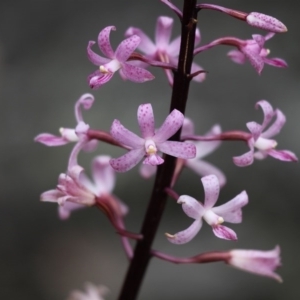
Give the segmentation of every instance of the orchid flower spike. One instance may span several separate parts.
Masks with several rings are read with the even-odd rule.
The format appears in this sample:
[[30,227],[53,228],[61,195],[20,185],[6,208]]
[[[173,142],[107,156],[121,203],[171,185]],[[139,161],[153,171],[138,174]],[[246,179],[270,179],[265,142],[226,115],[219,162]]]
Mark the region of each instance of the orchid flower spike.
[[85,286],[86,293],[81,292],[76,290],[71,293],[67,300],[104,300],[103,296],[104,297],[109,292],[108,288],[102,285],[98,286],[94,285],[90,283],[86,283]]
[[98,45],[101,51],[107,58],[105,58],[93,52],[91,48],[95,43],[94,41],[89,41],[87,48],[87,54],[90,61],[100,68],[88,76],[88,80],[89,84],[92,89],[97,89],[110,80],[115,72],[119,70],[122,78],[127,79],[131,81],[140,83],[154,79],[154,76],[148,71],[140,67],[134,65],[131,61],[127,61],[130,57],[141,41],[140,37],[134,35],[122,41],[114,52],[111,46],[109,38],[111,30],[115,30],[115,26],[108,26],[99,33],[98,40]]
[[[77,122],[77,126],[74,128],[61,128],[59,129],[61,136],[57,136],[52,134],[46,133],[42,133],[35,137],[35,141],[51,147],[54,146],[61,146],[67,144],[71,142],[77,142],[81,139],[86,137],[84,133],[89,129],[89,125],[84,122],[82,114],[82,109],[89,110],[92,106],[94,102],[94,96],[90,94],[84,94],[77,100],[74,108],[75,112],[75,118]],[[96,140],[91,140],[86,143],[83,148],[87,151],[91,151],[95,149],[97,142]]]
[[[274,111],[270,103],[265,100],[261,100],[256,103],[256,108],[260,107],[263,111],[264,119],[261,125],[255,122],[249,122],[246,124],[251,133],[251,138],[247,141],[250,148],[250,151],[240,156],[233,158],[234,163],[238,166],[242,167],[247,166],[253,164],[254,158],[259,159],[264,159],[268,155],[282,161],[299,161],[295,154],[290,151],[286,150],[275,150],[276,145],[277,147],[277,142],[271,138],[276,135],[280,132],[285,123],[286,119],[283,113],[278,109]],[[277,119],[266,129],[270,123],[274,116]],[[255,147],[258,151],[254,152]]]
[[229,253],[231,257],[227,262],[228,264],[245,271],[253,273],[258,275],[265,276],[272,278],[282,283],[282,278],[277,274],[274,271],[281,265],[280,260],[280,249],[278,245],[272,250],[268,251],[250,250],[238,250],[240,249],[231,250]]
[[[208,175],[213,174],[217,176],[221,187],[225,185],[226,181],[226,177],[222,171],[218,168],[208,162],[207,162],[202,159],[217,149],[220,145],[222,141],[194,141],[194,145],[196,146],[196,157],[188,160],[184,159],[178,159],[176,164],[175,173],[181,171],[181,167],[185,166],[190,169],[194,171],[200,177]],[[182,129],[181,136],[187,136],[195,134],[193,121],[185,117]],[[140,173],[143,178],[148,178],[155,174],[156,170],[155,166],[143,164],[140,168]],[[219,125],[214,125],[209,132],[206,133],[205,136],[217,135],[221,133],[221,129]]]
[[109,160],[111,165],[117,172],[125,172],[136,166],[145,155],[146,157],[143,162],[144,164],[157,165],[161,164],[165,161],[156,153],[159,151],[177,157],[187,159],[194,158],[196,154],[196,148],[193,143],[185,142],[169,141],[167,140],[176,133],[182,125],[184,120],[183,114],[179,111],[175,109],[170,113],[160,128],[155,131],[154,122],[154,116],[151,104],[143,104],[139,106],[137,114],[138,122],[142,136],[142,138],[125,128],[118,120],[114,120],[110,132],[113,138],[124,145],[129,147],[133,150],[118,158]]
[[204,200],[204,204],[189,196],[183,195],[179,197],[177,203],[182,204],[182,209],[187,215],[195,220],[188,228],[173,235],[166,233],[167,238],[171,243],[178,244],[183,244],[187,243],[193,239],[202,227],[202,219],[204,219],[212,228],[214,234],[219,238],[229,240],[237,240],[237,235],[233,230],[225,226],[221,225],[224,221],[232,223],[242,223],[242,212],[241,208],[248,203],[248,196],[245,190],[228,202],[218,207],[214,207],[219,195],[220,186],[218,179],[215,175],[210,175],[202,178],[201,179],[204,189],[205,196]]
[[127,213],[127,207],[111,193],[115,184],[115,174],[109,163],[110,157],[108,156],[97,156],[92,163],[92,172],[93,182],[88,179],[84,172],[83,168],[78,165],[70,166],[67,174],[60,174],[57,187],[55,189],[44,192],[41,196],[41,201],[50,202],[55,202],[59,204],[59,217],[64,220],[69,218],[72,211],[89,206],[95,205],[98,199],[105,197],[109,197],[113,201],[119,204],[115,206],[119,209],[117,214],[124,215]]
[[[127,36],[137,35],[141,38],[141,42],[137,49],[144,53],[148,59],[153,60],[169,63],[175,67],[177,67],[178,63],[178,59],[180,47],[181,37],[176,38],[170,42],[173,24],[174,20],[172,18],[164,16],[160,16],[157,20],[156,26],[155,39],[154,44],[151,40],[141,29],[133,27],[128,28],[125,34]],[[173,85],[173,78],[172,71],[168,69],[164,69],[170,84]],[[205,78],[205,73],[201,73],[192,79],[198,82],[202,82]],[[193,62],[191,72],[193,73],[200,70],[204,70],[200,66]],[[196,30],[195,46],[200,43],[201,38],[199,29]]]
[[268,33],[265,37],[261,35],[257,34],[252,35],[253,39],[241,41],[238,45],[238,50],[233,50],[229,51],[227,55],[236,63],[240,64],[244,64],[247,58],[256,71],[260,74],[262,71],[265,63],[275,67],[281,67],[279,68],[287,67],[287,63],[283,59],[279,58],[267,58],[271,50],[264,48],[264,43],[275,35],[275,33]]

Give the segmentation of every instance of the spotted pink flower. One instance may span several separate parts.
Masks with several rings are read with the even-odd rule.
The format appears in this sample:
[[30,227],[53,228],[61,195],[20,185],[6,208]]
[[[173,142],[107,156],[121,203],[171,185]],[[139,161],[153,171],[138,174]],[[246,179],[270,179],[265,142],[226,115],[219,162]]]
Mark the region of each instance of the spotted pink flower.
[[88,76],[88,80],[89,84],[92,89],[97,89],[110,80],[115,72],[119,70],[122,78],[139,83],[154,79],[154,76],[148,71],[140,67],[134,65],[134,63],[127,61],[130,57],[130,56],[140,43],[141,39],[136,34],[122,41],[114,52],[111,46],[109,38],[111,30],[115,30],[115,26],[108,26],[99,33],[98,40],[98,45],[101,51],[107,58],[105,58],[93,52],[91,48],[95,43],[94,41],[89,41],[87,48],[88,59],[94,64],[100,68]]
[[196,149],[193,143],[185,142],[169,141],[167,140],[176,133],[182,125],[184,120],[184,117],[182,113],[175,109],[170,113],[160,128],[155,131],[154,122],[154,116],[151,104],[143,104],[139,106],[137,114],[138,122],[142,136],[141,138],[124,127],[118,120],[114,120],[110,132],[113,138],[124,145],[129,146],[132,150],[120,157],[110,161],[112,167],[119,172],[126,172],[136,165],[145,157],[143,163],[148,164],[153,166],[161,164],[165,161],[158,155],[158,151],[177,157],[188,159],[195,157],[196,153]]
[[[248,144],[251,150],[240,156],[233,158],[234,163],[238,166],[244,167],[253,164],[254,158],[259,159],[263,159],[268,155],[273,157],[279,160],[286,161],[297,161],[298,159],[295,154],[290,151],[286,150],[276,150],[277,142],[271,138],[276,135],[280,132],[285,123],[286,119],[283,113],[278,109],[274,111],[271,105],[265,100],[257,101],[256,108],[261,107],[263,111],[264,115],[264,119],[262,125],[255,122],[249,122],[246,124],[251,133],[251,137],[248,141]],[[276,116],[276,120],[268,127],[271,121]],[[258,151],[254,152],[255,147]]]
[[[221,187],[225,185],[226,181],[226,177],[224,173],[220,169],[208,162],[202,159],[217,149],[220,145],[222,141],[194,141],[194,145],[196,146],[196,154],[195,158],[184,160],[183,162],[177,160],[177,165],[181,164],[185,166],[193,171],[198,175],[202,177],[208,175],[213,174],[217,176]],[[182,129],[181,136],[185,136],[194,135],[194,126],[193,122],[189,119],[185,117]],[[155,174],[156,170],[156,166],[149,165],[143,164],[140,168],[140,173],[143,178],[148,178]],[[205,136],[217,135],[221,133],[221,129],[219,125],[214,125],[209,132],[206,133]]]
[[219,195],[220,186],[217,177],[214,175],[208,175],[201,179],[204,189],[205,196],[204,205],[195,199],[187,195],[183,195],[179,197],[177,203],[182,204],[182,209],[187,215],[195,220],[188,228],[173,235],[167,233],[166,236],[171,243],[178,244],[184,244],[192,240],[202,227],[202,218],[211,226],[212,226],[213,232],[218,238],[229,240],[237,240],[237,235],[233,230],[221,224],[225,221],[232,223],[241,223],[242,219],[242,212],[241,208],[248,203],[248,197],[246,192],[244,191],[228,202],[218,207],[214,207]]
[[[144,53],[149,60],[155,60],[171,64],[175,67],[177,67],[180,47],[181,38],[179,36],[172,41],[170,41],[173,25],[173,19],[169,17],[164,16],[160,16],[157,20],[155,36],[155,42],[153,43],[152,41],[141,29],[133,27],[128,28],[125,34],[127,36],[137,35],[141,38],[141,42],[137,49]],[[164,69],[170,83],[173,84],[173,80],[172,71],[168,69]],[[201,83],[205,78],[205,73],[201,73],[192,79]],[[193,73],[200,70],[204,70],[200,66],[193,62],[191,72]],[[195,46],[200,43],[201,38],[199,29],[196,30]]]
[[264,48],[264,43],[275,35],[275,33],[268,33],[265,37],[261,35],[257,34],[252,35],[252,39],[243,41],[241,40],[238,44],[238,50],[232,50],[228,52],[228,56],[236,63],[240,64],[244,64],[247,58],[251,64],[260,75],[265,63],[277,67],[287,67],[287,63],[283,59],[279,58],[267,58],[271,50]]

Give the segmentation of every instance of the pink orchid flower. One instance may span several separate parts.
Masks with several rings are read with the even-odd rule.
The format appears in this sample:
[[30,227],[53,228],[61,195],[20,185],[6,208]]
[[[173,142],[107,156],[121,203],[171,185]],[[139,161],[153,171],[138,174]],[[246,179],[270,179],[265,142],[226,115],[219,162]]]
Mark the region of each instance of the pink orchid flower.
[[151,104],[143,104],[139,106],[137,114],[138,122],[142,136],[142,138],[125,128],[118,120],[114,120],[110,132],[113,138],[124,145],[129,146],[132,150],[120,157],[110,161],[112,167],[119,172],[126,172],[136,165],[146,156],[143,163],[155,166],[163,163],[165,161],[156,153],[159,151],[177,157],[187,159],[194,158],[196,154],[196,149],[193,143],[185,142],[169,141],[167,140],[176,133],[182,125],[184,120],[183,114],[179,111],[175,109],[170,113],[160,128],[155,131],[154,122],[154,116]]
[[105,58],[93,52],[91,48],[95,43],[94,41],[89,41],[87,48],[88,59],[94,64],[100,68],[88,76],[88,80],[89,84],[92,89],[97,89],[110,80],[115,72],[119,70],[120,74],[123,79],[127,79],[131,81],[140,83],[154,79],[154,76],[148,71],[140,67],[136,66],[131,62],[127,61],[130,57],[130,56],[140,43],[141,39],[136,34],[122,41],[114,52],[111,46],[109,38],[111,30],[115,30],[115,26],[108,26],[99,33],[98,40],[98,45],[101,51],[107,58]]
[[123,215],[127,214],[127,207],[111,193],[115,184],[115,174],[109,163],[110,157],[108,156],[98,156],[93,160],[92,167],[92,172],[93,182],[84,174],[83,168],[78,165],[73,165],[69,166],[67,174],[60,174],[57,187],[55,189],[44,192],[41,196],[41,201],[54,202],[59,204],[59,215],[61,219],[65,219],[69,218],[72,211],[89,206],[96,205],[97,199],[104,198],[110,198],[111,201],[118,203],[118,214]]
[[[81,108],[88,110],[91,108],[94,102],[94,96],[88,93],[81,96],[76,102],[74,110],[75,112],[75,118],[77,122],[76,128],[61,128],[59,129],[61,136],[57,136],[52,134],[47,133],[43,133],[36,136],[34,140],[47,146],[61,146],[67,144],[71,142],[78,142],[80,138],[84,138],[84,133],[89,129],[89,125],[85,123],[83,119],[82,114]],[[86,143],[83,150],[90,151],[94,150],[97,144],[97,140],[91,140]]]
[[[137,49],[144,53],[148,59],[153,60],[157,60],[163,62],[172,64],[176,68],[178,64],[178,59],[180,47],[181,38],[179,36],[170,42],[171,35],[173,26],[173,19],[169,17],[161,16],[157,19],[155,37],[155,44],[151,40],[141,29],[133,27],[128,28],[125,34],[127,36],[137,35],[141,38],[141,42]],[[168,69],[164,69],[170,84],[173,85],[173,78],[172,71]],[[201,73],[192,79],[198,82],[202,82],[205,78],[205,73]],[[193,62],[191,72],[193,73],[200,70],[204,70],[200,66]],[[199,29],[196,30],[195,46],[200,43],[201,38]]]
[[275,33],[268,33],[265,37],[261,35],[257,34],[252,35],[253,39],[244,41],[240,40],[238,44],[238,50],[233,50],[229,51],[227,55],[236,63],[240,64],[244,64],[247,58],[251,64],[259,74],[260,74],[263,69],[265,63],[273,66],[282,68],[287,67],[287,63],[283,59],[279,58],[267,58],[271,50],[264,48],[264,43],[275,35]]
[[[233,158],[234,163],[238,166],[242,167],[247,166],[253,164],[254,158],[259,159],[263,159],[268,155],[273,157],[279,160],[286,161],[299,161],[295,154],[290,151],[286,150],[276,150],[277,142],[271,138],[276,135],[280,132],[285,123],[286,119],[283,113],[278,109],[274,111],[271,105],[265,100],[261,100],[256,103],[256,108],[261,107],[263,111],[264,115],[264,119],[261,125],[255,122],[249,122],[246,124],[251,133],[251,138],[247,141],[250,148],[250,151],[240,156]],[[267,130],[267,127],[276,115],[276,119],[272,125],[271,124]],[[254,152],[255,147],[258,151]]]
[[232,223],[241,223],[242,219],[242,212],[241,208],[248,203],[248,194],[244,191],[228,202],[218,207],[214,207],[219,195],[220,187],[218,179],[215,175],[211,175],[201,178],[204,189],[205,196],[204,205],[195,199],[187,195],[183,195],[179,197],[177,203],[182,204],[182,209],[187,215],[195,220],[188,228],[173,235],[167,233],[166,236],[171,243],[178,244],[183,244],[187,243],[193,239],[202,227],[202,219],[204,219],[212,228],[214,234],[219,238],[229,240],[237,240],[237,235],[233,230],[221,224],[225,221]]
[[[218,168],[202,159],[217,149],[220,145],[222,141],[194,141],[194,145],[196,146],[196,154],[195,158],[184,160],[184,162],[177,160],[177,165],[181,164],[194,171],[198,175],[202,177],[208,175],[213,174],[217,176],[221,187],[225,185],[226,181],[226,177],[222,171]],[[194,135],[194,126],[193,122],[189,119],[185,117],[182,129],[181,136],[185,136]],[[140,168],[140,172],[141,176],[145,178],[149,178],[155,174],[156,170],[155,166],[143,164]],[[215,125],[204,135],[206,136],[217,135],[221,133],[221,128],[219,125]]]

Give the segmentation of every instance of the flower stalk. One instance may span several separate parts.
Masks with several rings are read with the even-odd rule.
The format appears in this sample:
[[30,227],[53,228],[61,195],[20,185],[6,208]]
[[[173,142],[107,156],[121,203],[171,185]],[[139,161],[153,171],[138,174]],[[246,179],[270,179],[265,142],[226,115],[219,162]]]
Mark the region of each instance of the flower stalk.
[[[137,242],[133,257],[128,270],[119,298],[119,300],[132,300],[136,299],[151,256],[151,247],[158,227],[165,207],[168,195],[165,191],[165,187],[170,187],[177,159],[166,154],[164,164],[158,166],[156,177],[152,193],[143,223],[141,233],[144,238]],[[170,109],[170,113],[174,108],[184,114],[189,90],[189,86],[191,79],[189,77],[193,60],[193,55],[197,18],[196,0],[185,0],[183,10],[181,36],[181,43],[179,57],[178,68],[174,73],[174,81]],[[171,137],[171,140],[180,141],[181,129]]]

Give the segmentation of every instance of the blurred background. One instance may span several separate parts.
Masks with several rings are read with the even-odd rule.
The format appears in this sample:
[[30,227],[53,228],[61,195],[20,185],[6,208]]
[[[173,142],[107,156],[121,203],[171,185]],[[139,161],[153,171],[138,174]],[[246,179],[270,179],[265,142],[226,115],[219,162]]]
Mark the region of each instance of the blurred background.
[[[168,113],[171,91],[162,70],[151,68],[156,80],[142,84],[122,81],[118,74],[98,91],[91,91],[86,80],[87,75],[96,69],[87,59],[86,47],[89,40],[96,40],[100,30],[109,25],[115,25],[118,30],[110,35],[114,49],[124,37],[125,30],[130,26],[142,28],[153,38],[157,16],[163,15],[175,17],[173,38],[179,34],[179,23],[175,15],[159,1],[41,0],[2,0],[0,4],[0,95],[1,99],[0,196],[0,299],[28,299],[51,300],[66,299],[72,289],[82,289],[85,281],[108,286],[111,292],[106,300],[116,299],[128,266],[119,238],[104,215],[93,208],[74,213],[68,221],[58,220],[56,204],[39,202],[40,193],[55,187],[59,173],[66,171],[68,157],[73,145],[51,148],[33,142],[33,137],[42,132],[58,133],[58,127],[75,127],[73,108],[75,102],[83,93],[92,92],[96,99],[93,108],[84,114],[85,121],[93,128],[108,130],[115,117],[127,127],[138,133],[136,111],[139,104],[152,102],[158,127]],[[193,221],[170,199],[153,248],[179,256],[191,256],[204,251],[243,248],[270,250],[277,244],[281,245],[283,265],[277,272],[283,277],[283,284],[231,268],[221,263],[177,266],[154,259],[151,263],[138,299],[209,299],[299,299],[300,244],[299,239],[299,164],[281,162],[271,158],[255,162],[251,167],[239,168],[232,163],[232,157],[243,153],[248,149],[244,144],[227,142],[207,159],[225,172],[228,184],[222,189],[218,204],[225,202],[244,190],[248,191],[250,202],[243,210],[244,218],[242,225],[228,225],[238,233],[239,241],[231,242],[217,239],[206,224],[192,242],[183,246],[172,245],[163,237],[166,231],[173,233],[185,228]],[[290,31],[276,36],[265,45],[272,50],[270,56],[287,59],[289,68],[283,70],[266,65],[260,77],[248,62],[243,66],[232,63],[225,54],[231,49],[221,46],[199,56],[195,59],[209,74],[202,84],[192,83],[186,115],[194,120],[198,133],[203,134],[218,122],[224,130],[246,130],[246,122],[254,120],[261,122],[263,114],[253,107],[258,100],[265,99],[283,111],[288,121],[277,139],[279,149],[288,149],[300,156],[299,132],[300,93],[299,88],[300,64],[299,5],[292,0],[252,1],[231,0],[215,2],[208,1],[247,12],[259,11],[276,17],[286,24]],[[126,221],[131,231],[139,231],[153,182],[141,179],[136,168],[125,174],[118,174],[114,193],[131,207]],[[198,21],[203,45],[216,38],[228,35],[248,39],[254,33],[264,33],[224,14],[207,10],[200,13]],[[176,187],[176,192],[202,199],[203,190],[198,177],[186,169]],[[93,156],[101,154],[120,155],[123,151],[100,143],[95,153],[90,154],[82,153],[79,160],[88,172]],[[183,0],[174,1],[175,5],[182,6]],[[94,50],[99,53],[96,44]]]

